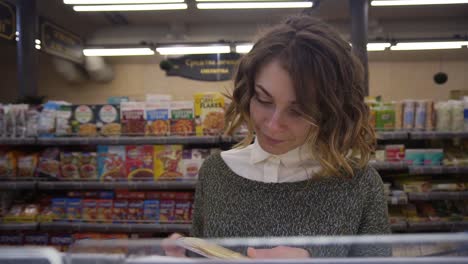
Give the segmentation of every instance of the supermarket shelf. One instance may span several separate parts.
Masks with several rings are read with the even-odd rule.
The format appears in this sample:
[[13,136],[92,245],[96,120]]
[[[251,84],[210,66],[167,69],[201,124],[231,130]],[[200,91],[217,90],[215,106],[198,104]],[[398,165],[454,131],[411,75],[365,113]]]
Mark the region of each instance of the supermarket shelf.
[[403,205],[408,204],[408,197],[406,196],[388,196],[386,197],[387,201],[387,204],[392,205]]
[[449,132],[429,131],[412,131],[409,133],[410,139],[441,139],[460,138],[468,138],[468,132]]
[[36,143],[36,142],[35,138],[0,138],[0,145],[32,145]]
[[468,166],[409,166],[409,174],[413,175],[432,174],[453,174],[464,173],[468,173]]
[[41,231],[60,231],[83,232],[132,232],[136,233],[143,232],[159,232],[164,233],[181,232],[185,233],[190,232],[191,224],[149,224],[145,223],[131,224],[100,223],[79,223],[54,222],[50,223],[41,223],[39,227]]
[[391,230],[394,232],[399,232],[406,231],[407,229],[407,224],[406,222],[403,222],[399,223],[391,224]]
[[38,226],[38,223],[0,223],[0,231],[33,231],[37,230]]
[[382,140],[404,140],[409,138],[408,133],[407,131],[387,131],[383,132],[377,132],[377,139]]
[[374,161],[370,161],[369,164],[377,170],[395,170],[397,171],[406,170],[408,169],[408,165],[404,161],[398,162],[390,162]]
[[411,232],[420,231],[462,231],[468,229],[468,221],[462,221],[458,222],[424,222],[418,223],[412,222],[408,222],[408,226],[407,231]]
[[32,181],[0,181],[0,190],[18,190],[35,189],[36,187],[36,183]]
[[68,137],[46,138],[38,138],[36,142],[40,145],[55,145],[61,146],[68,145],[134,145],[171,144],[217,144],[221,142],[221,138],[218,136],[189,136],[185,137],[181,136],[153,137],[127,137],[124,136],[120,137]]
[[440,200],[461,200],[468,199],[468,191],[458,192],[444,192],[434,191],[436,192],[422,193],[408,193],[408,200],[411,201],[421,201]]
[[79,182],[75,181],[73,182],[38,182],[38,189],[41,190],[110,190],[119,189],[142,190],[195,190],[196,181],[170,181],[148,182]]

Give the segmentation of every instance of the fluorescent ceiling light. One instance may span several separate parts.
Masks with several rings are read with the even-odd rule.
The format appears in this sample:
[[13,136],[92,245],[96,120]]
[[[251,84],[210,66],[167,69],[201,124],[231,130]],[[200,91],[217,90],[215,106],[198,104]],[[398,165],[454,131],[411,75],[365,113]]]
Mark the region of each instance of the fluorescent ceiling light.
[[182,46],[166,47],[162,47],[156,48],[156,51],[162,55],[173,55],[196,54],[211,54],[230,53],[230,46],[228,45],[209,45],[207,46]]
[[39,45],[35,45],[35,48],[39,50],[41,49],[41,46]]
[[408,42],[404,43],[402,42],[398,43],[394,46],[391,47],[391,50],[422,50],[443,49],[457,49],[468,45],[468,41],[447,41],[445,42]]
[[113,49],[84,49],[82,53],[86,56],[129,56],[148,55],[153,55],[155,54],[153,50],[149,48],[117,48]]
[[134,5],[96,5],[78,6],[74,6],[73,9],[78,12],[83,12],[90,11],[88,12],[105,11],[137,11],[160,10],[174,10],[187,9],[187,4],[183,3],[177,4],[156,4]]
[[197,6],[198,9],[245,9],[278,8],[309,8],[313,6],[313,2],[303,1],[298,2],[240,2],[218,3],[198,3]]
[[451,4],[464,4],[468,3],[468,0],[373,0],[371,3],[372,6],[398,6],[419,5],[432,5]]
[[236,45],[236,52],[239,53],[246,53],[251,52],[249,51],[253,48],[253,44],[238,44],[240,45]]
[[110,4],[145,4],[164,3],[177,3],[184,2],[184,0],[63,0],[64,4],[75,5],[89,5]]
[[35,39],[35,43],[38,45],[42,44],[40,43],[42,42],[38,39]]
[[391,46],[391,44],[389,43],[368,43],[367,46],[367,51],[382,51]]

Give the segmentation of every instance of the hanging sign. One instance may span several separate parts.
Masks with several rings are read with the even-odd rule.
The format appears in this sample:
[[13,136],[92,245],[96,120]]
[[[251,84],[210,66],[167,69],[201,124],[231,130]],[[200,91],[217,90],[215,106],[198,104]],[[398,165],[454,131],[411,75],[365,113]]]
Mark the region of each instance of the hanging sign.
[[0,38],[3,38],[9,40],[14,40],[15,38],[16,26],[16,20],[15,7],[7,2],[5,1],[0,1]]
[[166,72],[167,76],[178,76],[190,79],[204,81],[223,81],[231,79],[239,59],[240,59],[240,55],[236,53],[231,53],[227,54],[210,54],[190,55],[184,56],[180,58],[168,59],[168,67]]
[[81,38],[77,35],[59,26],[48,20],[41,18],[40,21],[40,31],[42,50],[52,55],[60,57],[78,63],[83,63],[84,59],[82,51],[83,47],[83,42]]

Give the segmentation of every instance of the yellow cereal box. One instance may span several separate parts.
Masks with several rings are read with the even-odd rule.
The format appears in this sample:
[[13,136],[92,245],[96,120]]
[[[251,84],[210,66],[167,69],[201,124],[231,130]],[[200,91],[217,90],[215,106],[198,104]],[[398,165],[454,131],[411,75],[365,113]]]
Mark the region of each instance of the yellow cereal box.
[[182,172],[183,171],[182,160],[183,145],[154,145],[154,165],[155,179],[160,180],[181,180],[184,176]]
[[214,93],[198,93],[194,95],[195,120],[196,128],[196,136],[211,135],[216,135],[221,134],[224,128],[224,117],[225,113],[224,106],[224,98],[222,94],[212,92]]

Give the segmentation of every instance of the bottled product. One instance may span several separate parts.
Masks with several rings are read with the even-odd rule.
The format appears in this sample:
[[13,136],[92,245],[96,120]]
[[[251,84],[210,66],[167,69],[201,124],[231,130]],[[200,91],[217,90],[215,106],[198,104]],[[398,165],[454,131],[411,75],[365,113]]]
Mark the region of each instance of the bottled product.
[[403,101],[404,108],[403,113],[403,129],[410,130],[414,128],[415,105],[415,101],[411,100],[407,100]]
[[427,101],[423,100],[419,100],[421,101],[416,101],[415,108],[415,124],[414,128],[417,130],[424,130],[425,128],[426,123],[427,107]]
[[464,112],[463,101],[455,100],[451,100],[449,101],[451,112],[451,126],[450,124],[451,131],[463,131],[464,125]]
[[436,130],[439,131],[450,131],[451,125],[451,119],[450,106],[448,102],[438,102],[435,104],[436,116]]

